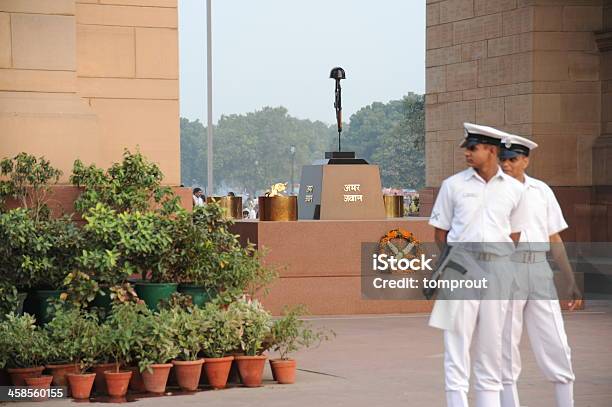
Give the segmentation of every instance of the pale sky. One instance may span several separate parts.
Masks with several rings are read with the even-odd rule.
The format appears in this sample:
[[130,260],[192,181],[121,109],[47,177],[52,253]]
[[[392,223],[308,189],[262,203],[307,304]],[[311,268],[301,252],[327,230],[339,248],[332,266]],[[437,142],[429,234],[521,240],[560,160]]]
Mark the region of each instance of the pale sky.
[[[347,79],[342,81],[343,93],[343,113],[345,121],[358,109],[375,101],[384,102],[400,98],[410,91],[423,94],[425,86],[425,0],[212,0],[213,80],[213,114],[216,123],[221,114],[240,114],[261,109],[265,106],[285,106],[293,117],[323,121],[329,124],[334,122],[334,81],[328,77],[332,67],[341,66],[346,70]],[[180,109],[182,118],[206,120],[206,0],[179,0],[180,76]]]

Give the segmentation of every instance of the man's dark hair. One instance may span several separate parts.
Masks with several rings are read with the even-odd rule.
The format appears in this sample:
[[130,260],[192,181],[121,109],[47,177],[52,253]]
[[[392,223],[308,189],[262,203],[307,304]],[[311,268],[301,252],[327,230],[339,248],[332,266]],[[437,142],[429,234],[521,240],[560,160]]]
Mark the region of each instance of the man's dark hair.
[[202,189],[198,187],[197,187],[193,189],[193,194],[196,194],[198,192],[202,192]]
[[226,194],[231,197],[235,197],[235,193],[231,191]]

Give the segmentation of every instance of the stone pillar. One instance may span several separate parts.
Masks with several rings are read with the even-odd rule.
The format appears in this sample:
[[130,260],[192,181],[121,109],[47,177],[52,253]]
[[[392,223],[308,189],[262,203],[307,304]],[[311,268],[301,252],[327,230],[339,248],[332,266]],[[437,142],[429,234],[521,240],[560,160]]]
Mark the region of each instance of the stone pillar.
[[37,155],[43,155],[64,172],[62,181],[66,182],[71,172],[73,161],[78,157],[86,161],[97,161],[99,146],[98,118],[77,94],[75,0],[36,1],[4,0],[0,4],[0,157],[13,156],[22,151]]
[[611,0],[427,0],[426,102],[426,183],[429,188],[422,195],[422,215],[428,216],[441,180],[466,167],[458,145],[462,136],[462,122],[469,121],[489,125],[534,139],[540,146],[532,156],[530,173],[553,186],[571,228],[563,234],[566,240],[600,240],[605,237],[612,239],[612,108],[612,58],[610,54]]
[[0,0],[0,157],[12,156],[22,151],[45,156],[65,173],[62,181],[66,182],[76,158],[105,167],[121,159],[125,147],[133,150],[137,148],[151,160],[157,163],[165,175],[164,184],[180,185],[180,141],[178,85],[178,23],[177,0]]
[[605,5],[603,14],[604,18],[604,26],[601,32],[596,33],[596,38],[598,47],[601,54],[601,62],[600,66],[601,78],[601,103],[602,107],[601,112],[601,135],[596,141],[593,153],[594,185],[612,185],[612,0],[608,0]]
[[99,117],[101,132],[99,164],[105,166],[120,159],[125,147],[134,150],[138,147],[143,154],[158,164],[164,175],[164,184],[180,185],[179,67],[178,62],[178,17],[177,0],[76,0],[76,44],[78,93]]
[[601,103],[600,60],[594,33],[602,28],[602,0],[561,0],[554,2],[543,0],[427,0],[427,45],[426,122],[427,186],[437,187],[443,179],[466,166],[457,145],[462,136],[461,122],[468,121],[489,125],[532,138],[542,146],[533,155],[531,173],[554,186],[593,186],[592,149],[601,132]]

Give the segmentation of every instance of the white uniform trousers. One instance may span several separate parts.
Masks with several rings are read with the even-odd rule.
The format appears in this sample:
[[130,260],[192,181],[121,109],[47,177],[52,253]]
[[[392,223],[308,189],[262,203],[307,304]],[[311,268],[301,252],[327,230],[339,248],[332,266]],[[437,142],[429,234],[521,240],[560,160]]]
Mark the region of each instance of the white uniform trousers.
[[557,407],[573,407],[573,383],[575,379],[571,363],[571,352],[565,331],[559,302],[554,293],[553,273],[547,261],[538,263],[514,263],[517,283],[513,297],[518,299],[510,301],[503,332],[503,368],[502,372],[504,388],[501,397],[501,407],[520,407],[516,383],[521,371],[521,364],[519,346],[524,324],[527,330],[534,356],[539,367],[547,379],[555,384]]
[[489,283],[494,288],[484,295],[484,299],[471,299],[457,300],[456,321],[454,328],[444,330],[445,352],[444,356],[445,378],[445,385],[448,407],[464,407],[468,406],[467,393],[469,389],[470,367],[470,347],[472,346],[474,361],[473,365],[475,398],[477,407],[500,407],[500,394],[503,388],[502,379],[502,336],[505,319],[507,312],[508,297],[500,293],[499,286],[506,286],[499,279],[500,275],[509,276],[509,261],[495,261],[493,262],[478,262],[488,277]]

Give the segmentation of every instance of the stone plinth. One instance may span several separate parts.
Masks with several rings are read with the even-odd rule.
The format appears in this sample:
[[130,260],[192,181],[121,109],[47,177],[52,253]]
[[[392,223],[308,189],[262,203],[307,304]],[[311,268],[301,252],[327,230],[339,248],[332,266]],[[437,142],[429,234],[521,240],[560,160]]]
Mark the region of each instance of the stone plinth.
[[381,237],[390,230],[400,227],[415,234],[416,238],[426,242],[433,242],[433,228],[429,227],[426,220],[421,218],[404,219],[345,221],[318,221],[276,222],[238,221],[233,227],[232,231],[240,235],[243,243],[252,242],[268,253],[265,259],[266,264],[276,266],[280,275],[270,288],[269,295],[262,299],[264,305],[276,315],[280,314],[285,305],[306,304],[311,313],[318,315],[345,314],[372,314],[430,312],[432,302],[423,300],[407,301],[381,300],[362,300],[360,283],[361,249],[361,242],[378,242]]

